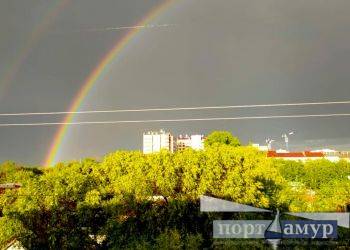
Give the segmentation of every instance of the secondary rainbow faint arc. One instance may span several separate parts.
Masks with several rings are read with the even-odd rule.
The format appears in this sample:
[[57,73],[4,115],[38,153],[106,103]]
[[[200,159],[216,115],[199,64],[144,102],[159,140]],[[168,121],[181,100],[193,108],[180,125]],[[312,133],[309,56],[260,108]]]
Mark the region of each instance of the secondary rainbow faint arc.
[[[116,44],[102,59],[97,65],[87,78],[79,91],[73,100],[72,104],[68,110],[71,112],[77,111],[81,105],[84,99],[92,88],[103,72],[106,67],[114,60],[133,39],[142,29],[141,27],[146,25],[154,19],[164,11],[168,9],[176,0],[166,0],[154,8],[140,21],[135,25],[136,29],[131,29],[124,37],[119,40]],[[55,161],[57,154],[58,153],[65,135],[67,131],[68,125],[63,125],[59,127],[57,134],[56,132],[53,142],[46,156],[44,161],[43,166],[46,167],[52,166]],[[63,122],[67,123],[71,122],[74,117],[74,114],[69,114],[64,118]]]
[[39,25],[34,28],[24,46],[20,51],[17,57],[15,57],[13,63],[9,69],[0,80],[0,98],[4,96],[6,90],[12,82],[15,77],[28,56],[40,39],[50,27],[53,22],[58,15],[70,4],[71,0],[60,0],[44,17],[42,21]]

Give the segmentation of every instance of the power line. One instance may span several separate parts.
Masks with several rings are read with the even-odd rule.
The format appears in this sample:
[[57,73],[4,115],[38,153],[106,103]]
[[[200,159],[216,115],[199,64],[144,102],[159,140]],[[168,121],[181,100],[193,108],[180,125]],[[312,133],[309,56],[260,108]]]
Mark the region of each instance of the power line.
[[269,104],[238,105],[214,106],[204,106],[182,107],[158,108],[131,109],[123,109],[101,110],[74,111],[45,112],[33,112],[11,113],[0,113],[0,116],[28,116],[51,115],[55,115],[78,114],[83,114],[106,113],[118,113],[135,112],[170,111],[178,111],[201,110],[226,109],[254,108],[275,107],[303,106],[331,105],[350,104],[350,101],[336,101],[332,102],[311,102],[291,103]]
[[265,119],[281,119],[286,118],[284,119],[291,118],[315,118],[338,117],[346,117],[350,116],[350,113],[333,113],[329,114],[312,114],[290,115],[263,116],[249,116],[233,117],[199,118],[174,119],[165,119],[143,120],[122,120],[100,121],[92,121],[70,122],[56,122],[34,123],[6,123],[0,124],[0,127],[4,127],[27,126],[48,126],[69,125],[90,125],[113,124],[117,124],[140,123],[146,123],[169,122],[180,122],[203,121],[213,121],[236,120],[242,120]]

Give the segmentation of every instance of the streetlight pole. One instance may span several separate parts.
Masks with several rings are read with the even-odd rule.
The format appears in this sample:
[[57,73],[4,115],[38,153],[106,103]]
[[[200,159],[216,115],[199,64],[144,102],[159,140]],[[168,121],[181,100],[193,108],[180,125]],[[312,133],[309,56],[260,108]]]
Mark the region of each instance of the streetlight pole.
[[292,131],[287,134],[285,133],[286,134],[282,134],[282,139],[283,137],[285,142],[286,148],[286,149],[289,153],[289,137],[287,136],[294,135],[294,132]]
[[266,141],[269,152],[272,148],[272,143],[276,140],[270,139],[272,138],[267,138]]

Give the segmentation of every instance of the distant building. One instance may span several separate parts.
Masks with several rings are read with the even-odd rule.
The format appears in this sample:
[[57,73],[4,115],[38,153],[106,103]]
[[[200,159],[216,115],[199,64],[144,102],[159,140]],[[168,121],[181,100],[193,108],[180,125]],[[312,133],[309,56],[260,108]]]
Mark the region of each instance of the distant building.
[[255,143],[253,143],[252,146],[256,148],[260,151],[266,152],[269,151],[269,147],[266,145],[262,145]]
[[322,149],[318,150],[310,151],[312,152],[322,152],[325,156],[325,158],[331,161],[336,162],[342,159],[347,160],[349,160],[350,158],[350,152],[346,151],[338,151],[330,149]]
[[18,183],[6,183],[4,184],[0,184],[0,194],[6,193],[5,192],[5,190],[10,189],[18,189],[22,187],[22,184]]
[[170,133],[163,130],[158,131],[160,132],[152,132],[154,131],[147,132],[143,134],[143,153],[146,154],[158,152],[162,149],[166,149],[170,151],[170,152],[174,152],[175,150],[175,144],[173,135]]
[[158,152],[162,149],[166,149],[172,152],[178,151],[182,150],[186,148],[191,148],[195,150],[200,150],[204,149],[204,139],[205,139],[204,135],[179,135],[175,140],[173,135],[169,132],[165,132],[164,129],[156,132],[152,131],[144,133],[143,136],[143,153],[146,154]]
[[262,152],[266,152],[268,158],[278,158],[286,160],[302,161],[322,159],[326,159],[333,162],[338,162],[339,160],[343,160],[350,161],[350,152],[348,151],[338,151],[330,149],[309,150],[296,152],[291,152],[284,149],[271,150],[268,146],[265,146],[255,143],[251,145],[256,148],[260,151]]
[[268,151],[267,153],[267,157],[272,158],[278,158],[286,160],[303,161],[311,160],[326,159],[333,162],[338,162],[338,161],[343,159],[344,160],[350,161],[350,153],[348,152],[339,152],[334,150],[330,150],[325,150],[303,151],[302,152],[272,151]]
[[204,149],[204,142],[205,138],[204,135],[191,135],[191,148],[195,150],[200,150]]
[[186,148],[191,148],[195,150],[200,150],[204,149],[204,139],[205,139],[204,135],[180,135],[177,137],[176,144],[176,150],[182,150]]
[[183,149],[187,148],[191,146],[191,139],[189,135],[179,135],[176,140],[176,150],[185,150]]
[[325,155],[321,152],[312,152],[308,151],[296,152],[282,152],[272,151],[268,151],[267,153],[267,157],[272,158],[277,158],[287,160],[301,161],[314,160],[321,159],[325,158]]

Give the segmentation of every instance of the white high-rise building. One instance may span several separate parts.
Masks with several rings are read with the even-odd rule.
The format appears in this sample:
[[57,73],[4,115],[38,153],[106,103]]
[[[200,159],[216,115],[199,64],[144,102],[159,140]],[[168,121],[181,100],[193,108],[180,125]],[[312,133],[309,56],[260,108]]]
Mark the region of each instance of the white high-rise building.
[[186,135],[181,135],[177,138],[176,145],[176,150],[182,150],[186,148],[191,148],[195,150],[199,150],[204,149],[204,136],[202,135],[190,135],[192,136]]
[[195,150],[200,150],[204,149],[204,135],[191,135],[191,145],[190,147]]
[[143,153],[146,154],[158,152],[162,149],[166,149],[170,151],[170,152],[174,152],[174,137],[168,132],[163,131],[165,130],[161,130],[158,132],[152,132],[154,131],[147,132],[143,134]]

